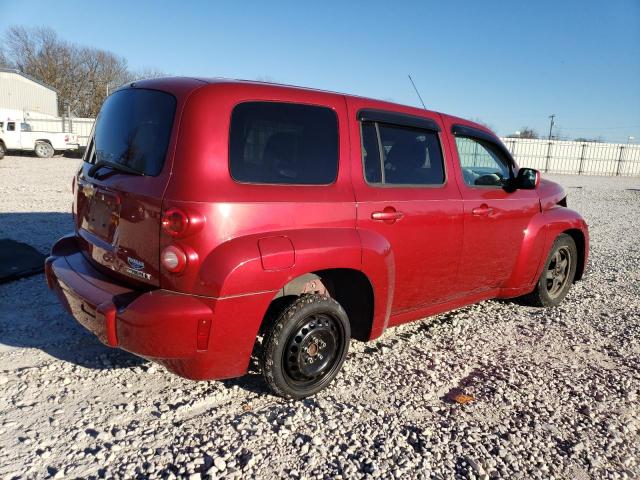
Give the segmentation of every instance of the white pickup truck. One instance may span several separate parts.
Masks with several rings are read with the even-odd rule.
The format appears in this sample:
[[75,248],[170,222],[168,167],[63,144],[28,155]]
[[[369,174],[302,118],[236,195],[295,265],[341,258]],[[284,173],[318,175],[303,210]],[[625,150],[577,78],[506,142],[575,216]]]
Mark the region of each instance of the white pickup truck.
[[50,132],[34,131],[28,121],[23,119],[0,119],[0,159],[3,158],[6,152],[11,150],[34,151],[37,156],[43,158],[50,158],[58,151],[74,150],[79,148],[78,136],[70,133]]

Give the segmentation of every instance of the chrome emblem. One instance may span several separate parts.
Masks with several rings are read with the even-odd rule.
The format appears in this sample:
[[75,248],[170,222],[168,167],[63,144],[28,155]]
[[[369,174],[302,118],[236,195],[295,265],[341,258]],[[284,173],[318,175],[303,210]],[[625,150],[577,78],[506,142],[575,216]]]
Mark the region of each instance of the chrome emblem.
[[144,269],[145,263],[137,259],[131,257],[127,257],[127,261],[130,266],[134,269],[136,270],[140,270]]
[[126,267],[125,270],[126,273],[134,277],[136,277],[145,280],[151,280],[151,274],[138,270],[135,270],[131,268]]

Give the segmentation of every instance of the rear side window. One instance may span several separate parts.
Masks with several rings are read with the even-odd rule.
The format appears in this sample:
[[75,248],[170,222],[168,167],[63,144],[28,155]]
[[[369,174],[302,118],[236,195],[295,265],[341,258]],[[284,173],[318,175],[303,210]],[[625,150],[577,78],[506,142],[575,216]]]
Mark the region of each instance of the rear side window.
[[287,103],[269,102],[247,102],[236,106],[232,113],[230,133],[230,172],[233,179],[240,182],[268,184],[325,185],[335,181],[338,170],[338,128],[336,114],[330,108]]
[[402,185],[442,185],[445,181],[443,159],[437,132],[418,128],[368,122],[362,122],[362,149],[365,178],[369,184]]
[[131,88],[121,90],[110,95],[103,105],[96,122],[94,138],[96,163],[101,161],[120,164],[134,169],[145,175],[156,176],[162,170],[168,146],[176,108],[176,100],[172,95],[161,91]]

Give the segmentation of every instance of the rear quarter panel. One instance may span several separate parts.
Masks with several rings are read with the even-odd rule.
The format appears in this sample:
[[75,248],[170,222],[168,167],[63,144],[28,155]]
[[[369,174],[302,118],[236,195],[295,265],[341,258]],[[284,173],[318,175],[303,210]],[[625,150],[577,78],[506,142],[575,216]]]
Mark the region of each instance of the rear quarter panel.
[[[348,164],[349,142],[345,101],[341,95],[266,85],[227,83],[214,83],[193,93],[183,111],[171,178],[165,194],[163,209],[175,206],[198,213],[206,218],[206,225],[195,235],[179,240],[164,238],[162,244],[177,243],[198,257],[185,274],[180,276],[165,274],[160,278],[163,288],[201,295],[219,297],[241,295],[279,289],[290,279],[313,270],[343,265],[357,268],[360,263],[359,240],[355,232],[355,205]],[[336,181],[330,185],[316,186],[247,184],[234,181],[229,172],[229,135],[231,115],[234,107],[244,101],[277,101],[301,103],[331,108],[337,116],[339,132],[338,148],[340,161]],[[282,270],[263,269],[258,241],[269,237],[283,237],[291,241],[294,262]]]

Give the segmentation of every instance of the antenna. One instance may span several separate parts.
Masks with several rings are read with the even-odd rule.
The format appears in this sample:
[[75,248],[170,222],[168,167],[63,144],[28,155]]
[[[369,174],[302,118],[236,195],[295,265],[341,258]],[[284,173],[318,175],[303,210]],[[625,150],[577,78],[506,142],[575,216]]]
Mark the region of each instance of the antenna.
[[410,74],[408,74],[408,76],[414,89],[416,92],[424,109],[427,110],[427,109],[419,92]]

